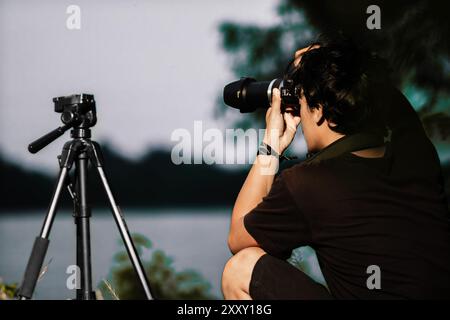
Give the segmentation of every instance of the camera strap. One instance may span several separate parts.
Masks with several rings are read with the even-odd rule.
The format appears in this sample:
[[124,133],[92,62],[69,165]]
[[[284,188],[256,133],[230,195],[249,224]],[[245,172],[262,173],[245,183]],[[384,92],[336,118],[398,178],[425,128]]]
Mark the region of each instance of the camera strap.
[[364,133],[358,133],[351,135],[345,136],[337,140],[325,148],[318,152],[314,154],[308,154],[306,159],[303,163],[309,164],[314,163],[320,162],[320,161],[337,157],[345,153],[376,147],[384,145],[385,141],[383,136],[379,135]]

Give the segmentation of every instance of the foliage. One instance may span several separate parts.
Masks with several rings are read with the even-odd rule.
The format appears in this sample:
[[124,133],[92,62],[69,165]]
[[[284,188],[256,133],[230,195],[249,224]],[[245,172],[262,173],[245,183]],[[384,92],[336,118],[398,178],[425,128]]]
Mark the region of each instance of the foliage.
[[[318,1],[312,0],[281,0],[278,6],[278,22],[270,26],[242,25],[230,22],[221,23],[222,45],[231,57],[231,67],[237,77],[244,76],[252,76],[258,79],[271,79],[281,75],[286,64],[292,57],[295,50],[311,43],[319,33],[330,34],[339,29],[370,49],[378,53],[390,62],[394,81],[408,97],[418,110],[417,98],[426,101],[420,105],[419,115],[424,119],[425,128],[431,137],[450,141],[448,134],[438,135],[450,126],[449,110],[450,92],[450,44],[448,40],[450,36],[450,21],[447,17],[446,2],[428,2],[420,0],[404,1],[393,1],[381,0],[376,3],[381,8],[382,30],[370,30],[366,28],[366,8],[373,3],[368,0],[349,0],[344,3],[331,0]],[[263,118],[261,111],[254,119],[260,122]],[[416,88],[413,92],[407,92],[410,87]]]
[[3,282],[2,278],[0,278],[0,300],[8,300],[13,298],[14,297],[17,290],[17,284],[7,284]]
[[308,246],[303,246],[305,247],[300,247],[293,250],[292,255],[287,261],[307,275],[315,281],[327,287],[327,285],[321,270],[320,267],[315,250]]
[[[186,270],[179,272],[175,271],[173,265],[173,260],[169,257],[161,250],[154,250],[150,260],[142,262],[151,286],[154,296],[159,299],[218,299],[210,293],[211,286],[199,273],[192,270]],[[101,282],[96,293],[97,297],[101,299],[145,299],[145,296],[134,270],[128,258],[126,251],[120,251],[115,255],[114,260],[115,264],[110,272],[109,279]],[[18,289],[17,284],[6,284],[0,277],[0,300],[6,300],[13,299]],[[139,256],[142,256],[144,249],[151,249],[152,245],[151,241],[142,235],[134,234],[133,239]]]
[[[151,286],[152,291],[155,297],[159,299],[218,299],[210,293],[211,285],[198,273],[192,270],[176,271],[173,266],[173,260],[160,250],[153,250],[150,261],[143,260],[142,262]],[[115,299],[114,295],[108,287],[108,283],[119,299],[144,299],[145,295],[137,278],[134,270],[128,258],[126,251],[120,251],[114,258],[115,265],[112,268],[109,278],[107,282],[103,281],[99,286],[103,296],[107,299]],[[141,258],[144,248],[148,250],[152,248],[152,242],[140,234],[134,234],[133,239],[137,250]]]

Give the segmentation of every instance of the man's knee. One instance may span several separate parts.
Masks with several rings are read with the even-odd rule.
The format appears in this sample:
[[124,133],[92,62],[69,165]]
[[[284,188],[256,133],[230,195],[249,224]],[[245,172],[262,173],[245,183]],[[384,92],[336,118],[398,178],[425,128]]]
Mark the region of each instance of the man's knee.
[[242,291],[248,294],[249,292],[249,286],[254,266],[261,256],[266,253],[259,247],[250,247],[240,251],[231,258],[225,265],[222,277],[222,289],[225,296],[230,295],[230,292]]

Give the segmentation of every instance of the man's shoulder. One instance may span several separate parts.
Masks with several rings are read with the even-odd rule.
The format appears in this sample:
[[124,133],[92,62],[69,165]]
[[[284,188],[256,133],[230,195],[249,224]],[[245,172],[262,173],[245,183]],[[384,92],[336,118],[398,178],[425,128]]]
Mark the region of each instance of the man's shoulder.
[[303,179],[314,178],[318,174],[322,175],[327,174],[331,174],[337,169],[343,165],[345,161],[341,157],[312,162],[304,161],[283,170],[281,173],[284,179],[294,177],[302,177]]
[[280,175],[287,187],[292,193],[296,194],[304,188],[311,188],[318,187],[329,184],[337,179],[339,174],[342,174],[342,170],[344,170],[345,160],[334,158],[311,163],[303,162],[283,170]]

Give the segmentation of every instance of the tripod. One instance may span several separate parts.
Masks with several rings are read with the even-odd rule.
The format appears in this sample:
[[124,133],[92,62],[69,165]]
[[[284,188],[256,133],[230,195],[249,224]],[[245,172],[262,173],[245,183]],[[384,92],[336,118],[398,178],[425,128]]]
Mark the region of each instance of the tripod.
[[[55,98],[54,101],[61,98],[72,99],[70,103],[65,102],[71,109],[65,112],[73,112],[75,117],[69,118],[66,113],[66,125],[58,128],[29,145],[30,152],[35,153],[64,133],[68,128],[73,128],[71,135],[72,140],[64,144],[60,158],[60,170],[55,188],[40,234],[35,240],[31,254],[29,258],[24,277],[18,293],[19,299],[31,299],[40,273],[49,243],[49,237],[61,194],[64,187],[68,189],[74,204],[74,216],[76,227],[76,262],[80,272],[80,282],[77,288],[76,300],[88,300],[95,299],[95,294],[92,287],[90,234],[90,225],[91,209],[88,202],[87,182],[89,161],[96,169],[108,198],[110,207],[134,269],[144,290],[147,299],[154,299],[143,267],[123,217],[113,195],[103,168],[104,164],[100,146],[97,142],[91,140],[91,131],[89,127],[95,124],[95,107],[90,106],[81,113],[79,107],[87,103],[82,99],[91,98],[88,102],[93,103],[93,96],[89,95],[67,97]],[[75,184],[70,181],[69,172],[74,165],[75,169]]]

